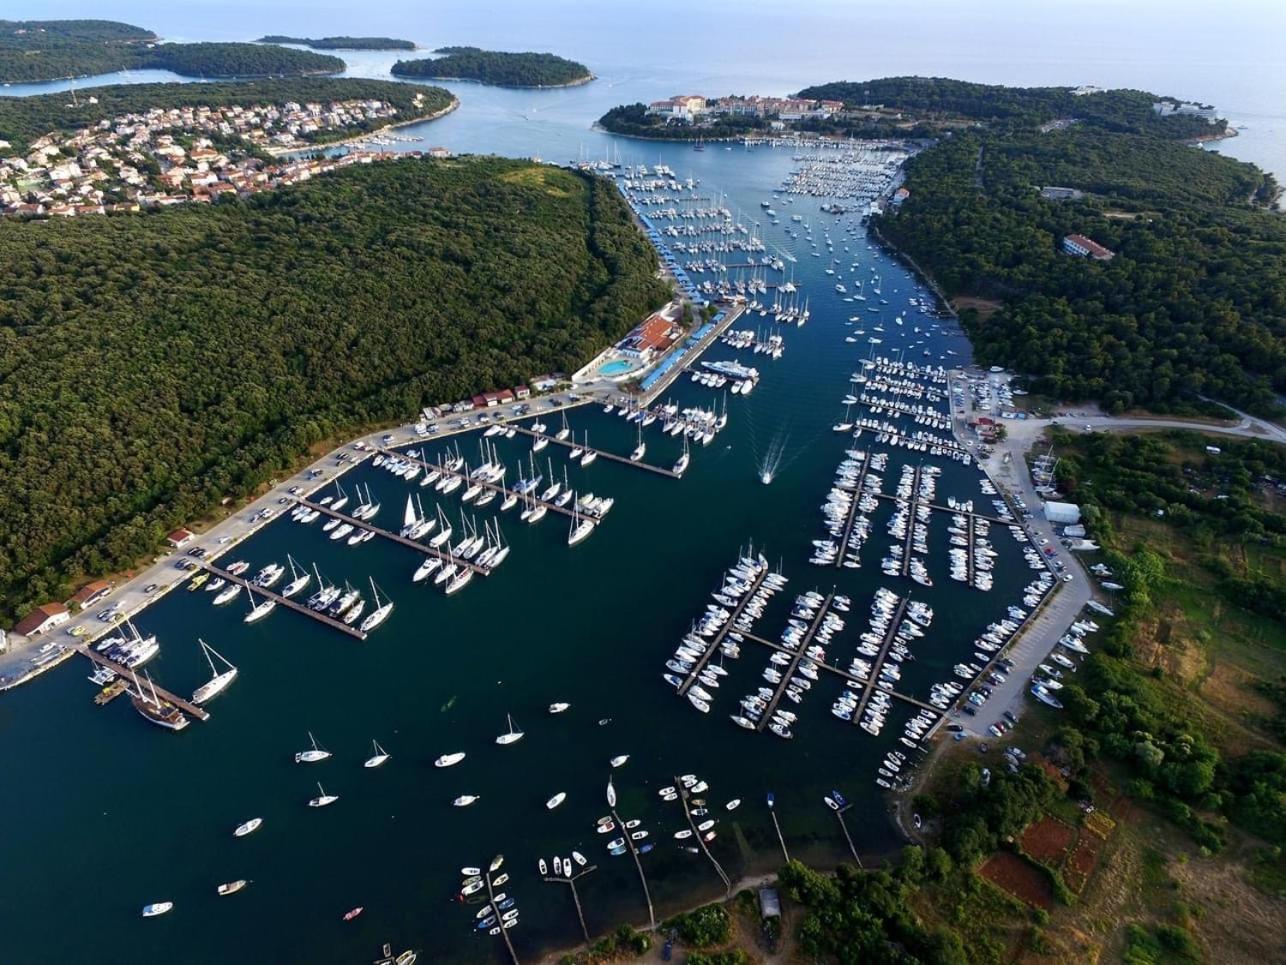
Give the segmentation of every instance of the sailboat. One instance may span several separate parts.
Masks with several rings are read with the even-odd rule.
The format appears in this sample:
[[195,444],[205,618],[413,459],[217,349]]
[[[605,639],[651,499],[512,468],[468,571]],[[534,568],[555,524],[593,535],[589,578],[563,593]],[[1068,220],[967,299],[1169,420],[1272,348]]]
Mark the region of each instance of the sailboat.
[[379,745],[377,741],[372,740],[374,755],[366,760],[363,766],[366,768],[375,768],[384,764],[391,756]]
[[137,712],[150,722],[170,730],[179,731],[188,726],[189,720],[177,707],[167,701],[161,700],[157,694],[153,680],[145,674],[149,686],[146,691],[139,682],[136,674],[132,674],[135,686],[131,692],[132,703]]
[[690,454],[686,435],[683,442],[683,452],[673,467],[673,472],[677,475],[681,476],[689,466],[690,458]]
[[848,432],[852,430],[854,425],[851,419],[851,403],[846,408],[844,420],[832,426],[833,431],[840,433]]
[[301,752],[297,752],[294,757],[296,763],[311,763],[323,761],[331,757],[331,752],[327,751],[320,746],[310,731],[308,734],[311,746],[308,750]]
[[328,806],[338,800],[338,795],[327,794],[321,784],[318,781],[319,796],[309,800],[308,805],[310,807],[318,808]]
[[522,739],[524,732],[515,728],[511,716],[507,714],[508,731],[495,739],[495,742],[500,745],[507,745],[515,743]]
[[642,439],[641,431],[642,427],[641,424],[638,429],[638,441],[636,446],[629,457],[631,461],[636,462],[640,461],[643,457],[646,451],[646,446]]
[[[199,705],[212,699],[219,694],[231,684],[238,674],[238,669],[199,637],[198,641],[210,666],[212,674],[211,679],[197,688],[193,695],[192,702]],[[214,662],[215,656],[228,668],[220,672]]]
[[568,546],[574,546],[588,537],[594,531],[595,523],[593,519],[580,514],[577,504],[573,502],[573,510],[568,537]]
[[597,451],[590,448],[588,440],[588,431],[586,431],[585,436],[584,452],[580,460],[580,464],[582,468],[587,467],[595,461],[598,455]]
[[565,411],[562,416],[562,426],[555,435],[555,439],[559,441],[566,441],[571,434],[571,431],[568,424]]
[[265,617],[275,609],[276,601],[266,598],[261,602],[257,604],[254,603],[255,598],[252,590],[247,585],[247,591],[251,608],[247,614],[243,619],[245,623],[253,623]]
[[366,633],[376,628],[386,620],[393,608],[393,601],[387,598],[385,603],[380,604],[380,594],[377,586],[370,577],[371,586],[375,597],[376,609],[364,618],[359,626],[361,632]]
[[282,597],[290,598],[306,587],[311,580],[311,574],[306,570],[301,571],[297,568],[294,559],[288,553],[288,563],[291,569],[292,579],[282,590]]

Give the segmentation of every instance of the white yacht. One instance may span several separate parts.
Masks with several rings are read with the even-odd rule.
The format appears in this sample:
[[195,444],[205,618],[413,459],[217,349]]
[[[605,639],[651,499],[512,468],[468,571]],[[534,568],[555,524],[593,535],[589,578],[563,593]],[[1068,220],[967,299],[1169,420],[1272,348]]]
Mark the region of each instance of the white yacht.
[[263,824],[263,819],[259,817],[255,817],[237,826],[233,833],[235,837],[242,837],[247,836],[257,830]]
[[[231,684],[238,674],[238,669],[225,658],[202,640],[197,639],[208,662],[212,673],[211,679],[197,688],[193,695],[192,702],[199,705],[212,699],[219,694]],[[215,656],[225,665],[226,669],[220,671],[214,663]]]
[[295,763],[311,763],[323,761],[331,757],[331,753],[322,748],[316,741],[314,736],[309,732],[309,737],[311,746],[308,750],[295,753]]
[[363,764],[364,768],[375,768],[384,764],[391,756],[379,745],[377,741],[372,741],[374,753],[373,756],[367,759]]
[[288,554],[288,563],[292,574],[292,578],[281,591],[283,597],[290,598],[304,589],[311,580],[311,575],[307,570],[299,571],[292,557]]
[[495,743],[502,745],[507,745],[515,743],[522,739],[524,732],[515,728],[511,716],[507,714],[508,731],[495,739]]
[[434,763],[435,767],[443,768],[453,766],[463,760],[466,756],[465,752],[455,752],[443,755],[436,759]]
[[319,781],[318,786],[320,795],[309,800],[308,807],[318,808],[328,806],[338,800],[338,795],[327,794]]
[[375,598],[376,609],[364,618],[359,626],[361,632],[368,633],[383,623],[392,611],[394,605],[392,599],[386,599],[385,603],[380,603],[380,593],[372,578],[369,578]]

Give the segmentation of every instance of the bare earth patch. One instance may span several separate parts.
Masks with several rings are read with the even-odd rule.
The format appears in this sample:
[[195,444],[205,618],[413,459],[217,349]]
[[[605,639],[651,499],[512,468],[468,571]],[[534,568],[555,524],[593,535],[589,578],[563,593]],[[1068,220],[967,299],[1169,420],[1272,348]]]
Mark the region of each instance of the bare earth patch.
[[1020,838],[1022,849],[1026,854],[1035,860],[1051,867],[1058,867],[1068,850],[1076,839],[1076,830],[1063,822],[1047,815],[1026,828]]
[[1001,851],[992,855],[979,869],[979,874],[991,881],[1004,891],[1026,904],[1046,910],[1053,908],[1054,900],[1051,885],[1047,877],[1018,856],[1006,851]]
[[953,308],[958,313],[967,309],[975,309],[978,313],[980,320],[986,320],[1003,306],[1003,302],[996,300],[964,295],[960,295],[952,299]]

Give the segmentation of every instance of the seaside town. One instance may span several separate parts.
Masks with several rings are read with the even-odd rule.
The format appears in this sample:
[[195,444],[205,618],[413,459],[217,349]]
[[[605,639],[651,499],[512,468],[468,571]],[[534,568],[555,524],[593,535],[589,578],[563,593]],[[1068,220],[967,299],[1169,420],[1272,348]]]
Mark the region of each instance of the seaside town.
[[[191,202],[210,202],[225,194],[245,195],[303,181],[321,173],[374,159],[374,152],[357,151],[326,158],[292,157],[274,164],[269,155],[305,149],[333,132],[361,133],[396,121],[398,108],[383,100],[371,100],[297,103],[159,108],[116,116],[70,134],[50,133],[32,142],[25,156],[0,156],[0,210],[18,216],[71,216],[126,211]],[[11,145],[0,140],[0,155]]]
[[679,95],[663,100],[650,102],[647,113],[690,123],[702,116],[774,117],[781,122],[807,118],[827,118],[843,109],[843,102],[838,101],[752,95],[709,98],[699,95]]

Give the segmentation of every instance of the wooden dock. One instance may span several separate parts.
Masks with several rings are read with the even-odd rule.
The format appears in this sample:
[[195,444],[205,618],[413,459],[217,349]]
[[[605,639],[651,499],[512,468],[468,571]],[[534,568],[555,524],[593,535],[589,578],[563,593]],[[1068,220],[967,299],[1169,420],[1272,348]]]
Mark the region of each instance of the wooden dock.
[[[860,723],[863,712],[880,678],[880,672],[887,658],[888,652],[897,635],[910,601],[910,596],[902,597],[892,619],[888,630],[872,666],[871,673],[860,698],[858,706],[852,716],[852,722],[856,725]],[[912,700],[911,702],[918,703],[922,706],[931,706]]]
[[[741,597],[728,619],[712,639],[709,646],[677,690],[678,696],[685,696],[709,661],[720,648],[728,633],[734,629],[736,621],[752,598],[759,590],[769,570],[765,567],[757,576],[749,590]],[[744,635],[745,631],[738,631]]]
[[256,594],[275,601],[279,605],[312,618],[334,629],[360,640],[366,640],[367,634],[354,626],[348,625],[326,614],[312,609],[303,604],[282,595],[270,589],[256,586],[244,578],[229,572],[207,561],[202,560],[198,563],[213,574],[233,583],[239,584]]
[[855,487],[852,491],[853,497],[852,504],[849,511],[835,564],[836,568],[842,568],[845,562],[847,549],[849,545],[856,518],[859,512],[859,505],[864,494],[863,487],[871,464],[871,454],[869,449],[865,458]]
[[[543,501],[533,496],[523,496],[501,485],[477,480],[471,480],[463,473],[446,469],[417,457],[409,456],[405,451],[380,449],[385,455],[416,463],[426,470],[437,470],[444,476],[459,478],[463,481],[466,488],[474,483],[489,491],[493,491],[502,496],[517,495],[520,501],[544,507],[549,511],[571,517],[584,514],[575,513],[566,506],[559,506],[554,503]],[[437,552],[414,541],[409,541],[414,547],[431,552]],[[391,537],[401,540],[406,540],[396,534],[386,533]],[[530,432],[517,426],[511,426],[519,431]],[[602,518],[590,517],[600,523]],[[359,521],[356,525],[369,525],[364,524]],[[486,568],[480,568],[484,573]]]
[[911,497],[908,503],[908,516],[902,552],[901,573],[902,577],[908,577],[914,539],[915,526],[917,521],[916,508],[921,501],[919,495],[922,476],[922,467],[917,465],[914,470],[911,488]]
[[806,655],[806,650],[816,633],[829,609],[836,592],[832,589],[823,602],[808,629],[801,639],[797,648],[787,651],[791,656],[791,661],[787,668],[781,671],[782,680],[759,719],[755,730],[762,732],[770,721],[775,710],[799,664]]
[[460,568],[469,569],[480,575],[489,575],[490,569],[453,556],[448,553],[382,528],[366,521],[360,520],[342,512],[334,510],[305,498],[297,498],[297,502],[309,508],[351,524],[355,527],[371,531],[386,539],[440,560],[444,563],[451,562],[456,563]]
[[560,440],[551,435],[538,433],[528,428],[521,426],[512,426],[519,432],[533,438],[543,438],[554,444],[563,446],[569,449],[574,448],[581,448],[587,451],[596,453],[598,457],[624,465],[644,470],[671,479],[680,479],[682,475],[671,470],[640,461],[632,461],[627,457],[592,447],[587,447],[575,442],[574,439]]
[[[87,644],[78,642],[72,645],[72,648],[100,666],[114,671],[119,678],[127,681],[135,679],[137,672],[110,659],[94,650]],[[157,696],[162,700],[168,702],[181,710],[189,716],[204,722],[209,720],[210,715],[206,710],[152,682],[148,687],[149,691],[154,688]]]

